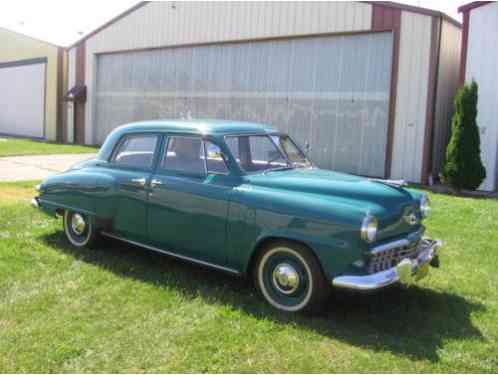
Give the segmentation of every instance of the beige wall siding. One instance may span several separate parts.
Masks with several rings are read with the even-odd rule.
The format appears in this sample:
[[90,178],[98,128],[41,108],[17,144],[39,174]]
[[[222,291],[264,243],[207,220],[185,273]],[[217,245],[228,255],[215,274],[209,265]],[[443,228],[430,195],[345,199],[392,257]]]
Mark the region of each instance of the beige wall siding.
[[46,87],[45,116],[45,133],[47,140],[56,141],[57,123],[57,83],[58,47],[31,38],[11,31],[0,28],[0,63],[5,62],[10,62],[45,57],[47,58]]
[[434,127],[433,158],[432,167],[435,178],[440,173],[444,162],[447,143],[449,139],[451,119],[453,112],[453,102],[458,86],[458,82],[460,63],[461,37],[461,28],[443,19],[441,27],[440,54],[439,58],[437,87],[436,98],[436,109],[434,119]]
[[175,9],[172,8],[172,2],[151,2],[137,10],[93,36],[86,41],[86,71],[88,94],[86,109],[86,123],[85,142],[91,144],[95,142],[95,133],[91,126],[95,110],[94,99],[96,53],[155,47],[241,40],[320,33],[364,31],[371,29],[372,6],[369,4],[353,2],[183,2],[175,2]]
[[395,118],[393,152],[391,172],[391,177],[397,179],[405,179],[411,182],[421,182],[421,171],[422,167],[428,86],[430,52],[431,48],[431,35],[432,17],[415,13],[403,11],[401,18],[399,64]]
[[497,72],[498,52],[498,3],[496,2],[471,10],[470,19],[466,71],[466,81],[469,82],[473,79],[479,84],[479,91],[477,123],[480,129],[481,139],[481,155],[488,176],[479,189],[492,191],[497,189],[498,167],[497,163],[498,135],[498,76]]
[[153,2],[136,10],[88,40],[87,45],[89,53],[94,53],[172,45],[194,44],[211,42],[319,33],[370,30],[372,5],[354,2],[173,2]]
[[[67,85],[69,90],[74,87],[76,80],[75,81],[76,67],[76,48],[68,50],[68,80]],[[67,117],[66,124],[67,134],[67,142],[72,143],[74,142],[74,106],[73,102],[67,102],[66,109],[67,107]]]

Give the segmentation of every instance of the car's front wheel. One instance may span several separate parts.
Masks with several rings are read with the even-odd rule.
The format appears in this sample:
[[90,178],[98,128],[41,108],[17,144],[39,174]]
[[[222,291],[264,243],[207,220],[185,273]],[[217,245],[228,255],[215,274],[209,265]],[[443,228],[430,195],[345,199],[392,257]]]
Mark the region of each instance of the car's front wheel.
[[90,216],[75,211],[65,210],[63,218],[64,231],[66,236],[70,243],[76,247],[90,247],[95,243],[98,237],[98,234],[95,227],[94,222]]
[[315,311],[321,306],[328,295],[330,290],[317,259],[309,249],[299,244],[285,241],[279,241],[271,244],[262,251],[257,260],[253,275],[256,287],[267,301],[277,309],[288,312]]

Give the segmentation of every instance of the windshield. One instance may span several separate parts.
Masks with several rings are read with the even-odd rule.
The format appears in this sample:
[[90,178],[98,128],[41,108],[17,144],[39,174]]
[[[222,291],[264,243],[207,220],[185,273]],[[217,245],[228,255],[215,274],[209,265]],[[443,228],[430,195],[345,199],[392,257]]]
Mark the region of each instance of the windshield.
[[289,136],[274,134],[272,135],[252,135],[226,136],[226,142],[233,156],[242,170],[249,173],[254,172],[262,172],[271,170],[275,170],[297,168],[308,168],[312,166],[311,162],[306,158],[304,154],[296,145]]

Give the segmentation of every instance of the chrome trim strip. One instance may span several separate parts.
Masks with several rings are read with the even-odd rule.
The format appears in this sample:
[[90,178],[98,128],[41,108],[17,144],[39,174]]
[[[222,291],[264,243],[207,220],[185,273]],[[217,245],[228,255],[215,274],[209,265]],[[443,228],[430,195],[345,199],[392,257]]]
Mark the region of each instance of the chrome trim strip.
[[370,254],[374,255],[380,252],[386,251],[391,249],[410,245],[412,243],[420,240],[424,232],[424,228],[420,228],[418,231],[411,233],[407,236],[409,239],[405,238],[397,240],[380,245],[374,247],[370,250]]
[[187,261],[223,271],[238,275],[242,274],[237,270],[207,262],[181,255],[152,246],[131,240],[106,232],[101,232],[101,235],[111,238],[129,243],[133,245],[145,248],[149,250],[153,251],[170,256]]
[[410,241],[406,239],[401,239],[403,240],[398,240],[374,247],[370,252],[370,254],[375,254],[395,248],[407,246],[411,243]]
[[369,275],[359,276],[347,275],[335,277],[332,281],[333,287],[348,289],[363,291],[376,290],[398,282],[404,283],[406,281],[401,279],[402,270],[401,268],[406,266],[406,261],[410,262],[413,275],[422,266],[430,262],[437,254],[437,249],[442,245],[441,241],[424,240],[426,244],[430,246],[429,248],[425,250],[414,260],[405,259],[396,266],[384,271]]

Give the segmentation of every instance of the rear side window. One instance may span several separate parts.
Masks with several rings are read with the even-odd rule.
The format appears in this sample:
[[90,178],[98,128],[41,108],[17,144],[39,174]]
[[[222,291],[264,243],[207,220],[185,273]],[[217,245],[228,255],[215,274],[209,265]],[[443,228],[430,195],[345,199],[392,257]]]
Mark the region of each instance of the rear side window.
[[158,135],[131,135],[125,137],[121,142],[113,156],[111,162],[116,165],[133,168],[144,169],[152,169],[154,157],[158,142]]

